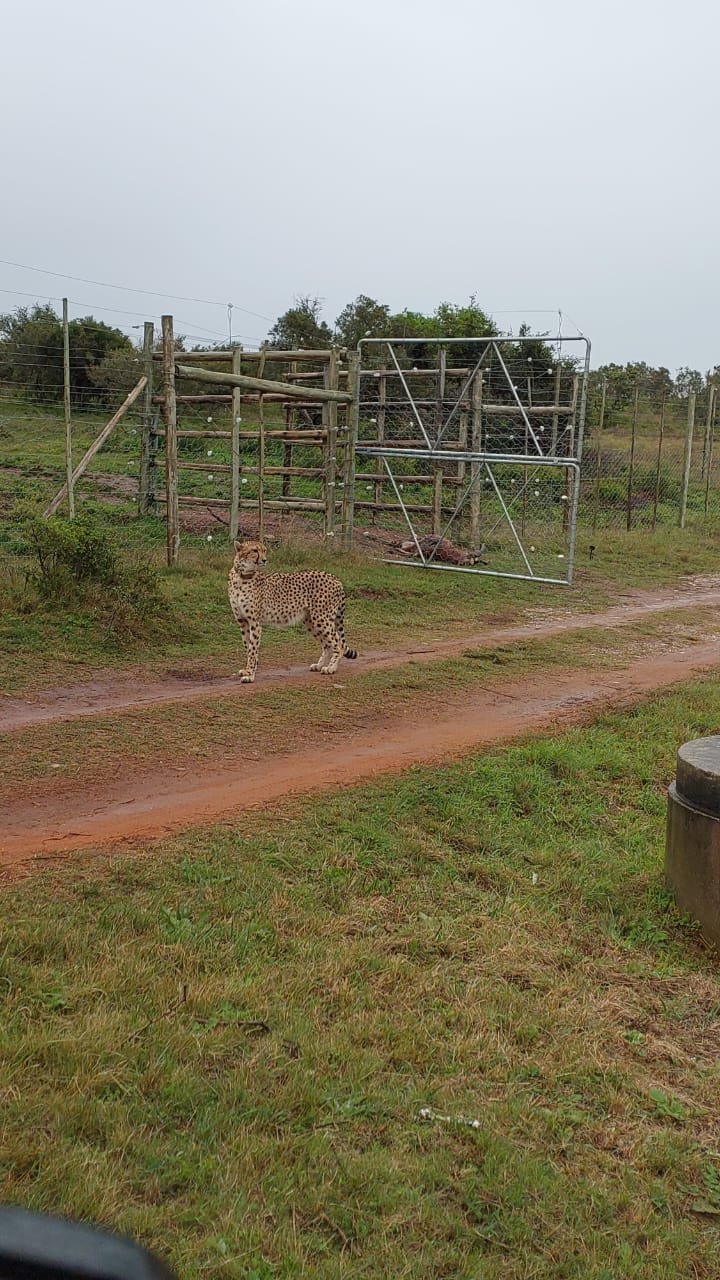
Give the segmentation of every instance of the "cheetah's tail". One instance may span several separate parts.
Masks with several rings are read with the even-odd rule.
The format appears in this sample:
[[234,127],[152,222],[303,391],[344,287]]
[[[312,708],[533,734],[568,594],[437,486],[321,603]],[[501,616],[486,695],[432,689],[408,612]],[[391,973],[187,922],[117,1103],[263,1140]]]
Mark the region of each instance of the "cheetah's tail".
[[358,653],[356,649],[345,647],[344,652],[344,656],[349,659],[355,659],[358,657]]

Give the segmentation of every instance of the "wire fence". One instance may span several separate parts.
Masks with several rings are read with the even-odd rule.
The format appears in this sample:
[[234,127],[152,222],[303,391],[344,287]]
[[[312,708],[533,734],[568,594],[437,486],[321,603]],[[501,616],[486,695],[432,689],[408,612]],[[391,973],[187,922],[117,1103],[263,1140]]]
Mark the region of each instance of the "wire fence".
[[664,526],[717,522],[720,517],[720,452],[717,447],[718,405],[717,385],[709,379],[702,391],[682,397],[654,394],[638,382],[624,396],[629,402],[620,410],[608,408],[607,384],[597,379],[588,405],[579,510],[580,525],[598,528],[653,529]]
[[[678,525],[693,527],[720,525],[720,447],[717,441],[719,387],[711,378],[694,394],[661,394],[641,381],[625,387],[621,405],[599,375],[593,373],[587,407],[578,510],[578,529],[650,531]],[[474,551],[475,527],[485,547],[506,528],[498,518],[504,504],[513,510],[529,553],[557,560],[565,554],[569,478],[561,468],[495,467],[494,478],[483,474],[475,512],[466,502],[462,521],[452,517],[472,478],[469,463],[394,462],[391,476],[381,458],[359,459],[354,482],[355,526],[402,536],[404,528],[400,499],[420,517],[418,524],[427,535],[443,533]],[[14,362],[11,379],[0,375],[0,468],[8,472],[63,471],[62,348],[56,344],[43,353],[23,355]],[[264,484],[268,501],[296,496],[299,506],[323,501],[324,483],[315,449],[298,439],[290,444],[269,437],[266,447]],[[78,455],[135,384],[142,369],[142,351],[134,350],[106,368],[103,381],[89,384],[84,402],[73,404],[73,433]],[[137,496],[143,411],[138,401],[92,464],[84,490],[101,489],[94,478],[102,474],[105,493],[114,487],[130,499]],[[230,499],[232,456],[230,438],[208,441],[199,436],[183,440],[184,483],[188,496],[208,500],[218,513]],[[553,402],[573,403],[573,370],[563,367],[558,388],[552,368],[532,371],[518,360],[509,371],[514,383],[531,380],[531,423],[550,453],[561,448],[572,414],[554,422]],[[378,419],[387,440],[417,439],[417,424],[397,380],[378,376],[361,415],[359,436],[376,437]],[[496,450],[525,451],[525,426],[509,402],[491,412],[500,389],[491,374],[480,389],[482,442]],[[181,427],[229,431],[232,420],[229,404],[182,405]],[[313,431],[320,425],[319,409],[267,404],[265,427]],[[452,413],[456,398],[449,375],[446,403],[438,405],[436,382],[422,383],[422,368],[415,375],[414,395],[429,426]],[[250,514],[258,496],[256,445],[241,439],[241,506]],[[472,442],[473,408],[469,391],[447,434],[450,447]],[[72,373],[84,363],[71,349]],[[509,540],[502,553],[509,561],[516,552]],[[243,405],[248,427],[254,411]],[[338,502],[344,480],[338,475]]]

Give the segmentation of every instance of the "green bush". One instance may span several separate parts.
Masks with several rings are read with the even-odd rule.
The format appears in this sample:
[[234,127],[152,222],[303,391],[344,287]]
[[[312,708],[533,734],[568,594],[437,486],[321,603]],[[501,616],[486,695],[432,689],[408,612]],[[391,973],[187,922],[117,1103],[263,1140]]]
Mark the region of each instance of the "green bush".
[[23,550],[29,559],[28,581],[36,590],[39,600],[63,606],[82,607],[111,636],[118,638],[139,638],[147,635],[168,617],[169,611],[156,570],[144,557],[137,555],[129,560],[121,558],[107,534],[90,515],[81,515],[74,520],[56,517],[47,520],[34,516],[24,526]]

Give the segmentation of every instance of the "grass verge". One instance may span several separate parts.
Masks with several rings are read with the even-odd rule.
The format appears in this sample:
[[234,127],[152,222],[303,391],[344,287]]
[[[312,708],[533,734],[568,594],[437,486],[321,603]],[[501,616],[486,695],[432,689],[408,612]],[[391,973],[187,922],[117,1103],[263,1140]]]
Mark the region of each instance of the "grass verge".
[[671,905],[660,875],[666,791],[678,742],[717,729],[720,687],[708,680],[582,730],[435,770],[168,843],[151,859],[84,862],[24,883],[3,895],[0,1048],[3,1199],[91,1218],[134,1233],[167,1254],[184,1277],[478,1277],[490,1280],[715,1277],[720,1236],[720,1126],[717,1111],[720,986],[715,962]]

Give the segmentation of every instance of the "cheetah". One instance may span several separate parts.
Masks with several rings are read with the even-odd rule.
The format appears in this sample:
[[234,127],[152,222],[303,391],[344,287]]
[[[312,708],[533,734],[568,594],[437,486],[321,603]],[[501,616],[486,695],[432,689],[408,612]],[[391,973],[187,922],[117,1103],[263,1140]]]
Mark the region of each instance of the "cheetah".
[[265,574],[261,571],[267,563],[267,553],[263,543],[255,541],[242,542],[236,541],[234,561],[229,574],[228,591],[232,612],[242,630],[247,656],[247,667],[238,673],[242,683],[254,683],[257,667],[259,646],[263,624],[285,627],[302,623],[322,644],[322,654],[310,669],[329,676],[336,673],[341,656],[355,660],[358,651],[347,647],[344,634],[345,593],[341,581],[324,571]]

